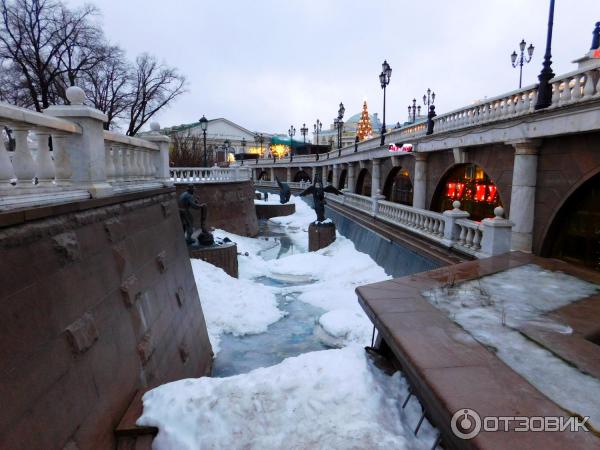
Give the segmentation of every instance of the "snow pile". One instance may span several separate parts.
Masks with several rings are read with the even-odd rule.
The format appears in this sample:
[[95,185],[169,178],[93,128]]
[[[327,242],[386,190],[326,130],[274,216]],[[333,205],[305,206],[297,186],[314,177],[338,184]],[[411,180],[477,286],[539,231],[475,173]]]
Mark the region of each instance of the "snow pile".
[[137,424],[149,426],[159,426],[160,430],[153,443],[154,450],[237,449],[423,449],[430,448],[434,439],[434,432],[426,420],[416,440],[411,431],[418,421],[420,408],[416,402],[411,402],[404,411],[398,405],[407,397],[407,384],[398,372],[391,378],[371,366],[367,361],[364,350],[356,345],[343,349],[308,353],[294,358],[289,358],[274,367],[257,369],[247,374],[224,378],[206,378],[182,380],[161,386],[144,395],[144,412]]
[[268,287],[245,280],[237,279],[230,276],[221,269],[199,259],[191,259],[192,267],[203,309],[210,340],[215,354],[218,353],[221,333],[230,333],[235,335],[252,334],[265,332],[270,324],[279,320],[284,314],[277,306],[277,302],[273,291]]
[[540,316],[544,313],[597,293],[600,287],[563,273],[545,270],[535,265],[525,265],[453,287],[439,288],[422,293],[434,305],[447,312],[450,317],[469,332],[475,339],[496,351],[496,355],[543,393],[564,408],[591,417],[590,421],[597,427],[600,422],[600,380],[586,375],[522,335],[516,328],[527,322],[546,329],[566,333],[571,332],[569,327]]

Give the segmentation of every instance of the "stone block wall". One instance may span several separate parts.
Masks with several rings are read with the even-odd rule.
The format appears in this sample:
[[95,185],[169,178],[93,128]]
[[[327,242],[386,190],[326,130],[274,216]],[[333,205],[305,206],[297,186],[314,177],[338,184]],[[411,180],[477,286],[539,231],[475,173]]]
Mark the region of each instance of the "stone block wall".
[[0,395],[0,449],[110,449],[116,446],[113,432],[137,390],[178,379],[206,375],[211,371],[212,352],[179,218],[173,189],[163,189],[148,193],[140,193],[0,215],[0,271],[2,278],[0,285]]
[[[195,194],[199,201],[207,204],[208,218],[208,226],[228,231],[243,236],[256,236],[258,232],[258,224],[254,206],[254,187],[251,181],[239,182],[197,184],[194,187]],[[200,228],[200,211],[193,210],[195,227]],[[187,185],[176,185],[178,196],[187,189]]]

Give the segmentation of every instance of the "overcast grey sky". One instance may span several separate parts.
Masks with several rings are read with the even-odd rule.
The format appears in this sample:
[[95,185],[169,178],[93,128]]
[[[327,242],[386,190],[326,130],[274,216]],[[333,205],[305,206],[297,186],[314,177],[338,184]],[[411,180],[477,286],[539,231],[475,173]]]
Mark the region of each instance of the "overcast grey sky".
[[[408,105],[414,96],[418,101],[429,86],[436,92],[437,113],[442,113],[466,105],[479,98],[494,96],[518,88],[518,69],[511,68],[510,55],[522,38],[536,46],[533,61],[524,68],[524,85],[534,83],[541,67],[545,45],[549,0],[378,0],[247,0],[93,0],[102,12],[101,20],[107,37],[124,48],[130,58],[146,50],[179,69],[188,79],[188,92],[157,117],[163,127],[196,121],[204,114],[209,118],[225,117],[251,130],[285,133],[291,123],[299,130],[304,121],[310,128],[318,117],[328,126],[336,115],[340,100],[344,102],[347,117],[360,111],[363,99],[367,99],[370,112],[382,113],[382,92],[377,79],[385,58],[394,69],[387,91],[387,124],[406,120]],[[600,21],[600,2],[596,0],[556,0],[553,46],[553,70],[558,74],[575,69],[571,61],[583,55],[590,48],[592,31],[596,21]],[[67,0],[74,7],[85,2],[78,0]]]

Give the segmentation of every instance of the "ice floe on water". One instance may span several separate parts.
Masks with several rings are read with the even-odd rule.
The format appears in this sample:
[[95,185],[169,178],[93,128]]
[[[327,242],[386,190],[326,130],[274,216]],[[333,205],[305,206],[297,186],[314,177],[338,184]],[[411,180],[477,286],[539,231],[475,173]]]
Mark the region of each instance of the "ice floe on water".
[[392,378],[373,367],[361,346],[350,346],[345,348],[308,353],[285,360],[277,365],[226,378],[206,378],[182,380],[164,385],[149,392],[144,397],[144,413],[138,424],[159,427],[159,432],[153,443],[154,450],[241,449],[354,449],[358,450],[371,449],[429,449],[435,439],[435,430],[425,421],[416,439],[412,430],[419,420],[421,409],[416,401],[410,402],[404,410],[398,405],[407,395],[407,383],[398,372]]

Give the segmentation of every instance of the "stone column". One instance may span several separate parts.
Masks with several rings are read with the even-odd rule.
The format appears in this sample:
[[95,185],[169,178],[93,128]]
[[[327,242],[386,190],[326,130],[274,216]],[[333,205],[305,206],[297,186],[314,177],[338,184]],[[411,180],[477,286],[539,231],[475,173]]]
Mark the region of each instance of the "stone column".
[[415,170],[413,192],[413,207],[423,209],[427,209],[426,203],[427,177],[427,153],[414,153],[415,159]]
[[328,167],[328,166],[324,165],[326,166],[322,166],[322,180],[324,185],[328,184],[327,183]]
[[286,169],[286,182],[288,182],[288,183],[292,181],[291,174],[291,169],[292,168],[288,167]]
[[275,182],[275,172],[273,167],[271,167],[270,170],[270,180],[271,182]]
[[510,220],[514,225],[512,231],[512,242],[511,246],[512,250],[517,250],[527,252],[532,252],[532,242],[535,208],[535,193],[537,181],[537,173],[538,151],[541,142],[538,140],[521,140],[523,141],[511,142],[515,149],[510,209]]
[[355,193],[355,163],[353,162],[349,162],[347,171],[348,189],[351,193]]
[[107,182],[105,149],[103,124],[108,120],[106,115],[100,111],[83,105],[85,94],[81,88],[73,86],[67,89],[66,95],[71,105],[51,106],[44,111],[45,114],[66,119],[77,123],[81,129],[81,134],[66,135],[64,139],[65,147],[72,170],[72,181],[88,190],[93,198],[110,196],[113,192],[112,186]]
[[337,190],[338,186],[338,179],[339,175],[338,173],[339,169],[339,165],[338,164],[334,164],[332,167],[332,184]]
[[372,159],[372,171],[371,175],[372,179],[371,190],[371,197],[374,198],[378,195],[381,195],[380,186],[380,175],[381,159]]

